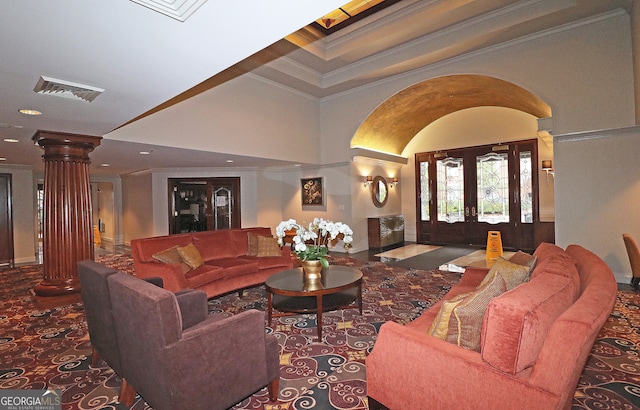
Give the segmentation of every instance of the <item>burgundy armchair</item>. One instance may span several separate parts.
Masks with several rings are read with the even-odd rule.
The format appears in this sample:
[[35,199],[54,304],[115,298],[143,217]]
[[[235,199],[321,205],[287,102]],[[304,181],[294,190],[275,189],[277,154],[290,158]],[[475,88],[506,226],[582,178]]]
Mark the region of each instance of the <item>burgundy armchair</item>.
[[116,273],[108,277],[108,281],[114,320],[122,367],[128,383],[156,410],[181,408],[190,409],[226,409],[268,385],[271,400],[277,400],[279,381],[279,346],[275,337],[266,334],[264,327],[264,313],[256,310],[249,310],[230,317],[219,315],[209,315],[201,321],[185,324],[183,317],[194,317],[187,311],[194,310],[197,316],[207,309],[206,293],[199,291],[193,291],[201,300],[192,299],[190,304],[181,306],[172,292],[157,287],[124,273]]

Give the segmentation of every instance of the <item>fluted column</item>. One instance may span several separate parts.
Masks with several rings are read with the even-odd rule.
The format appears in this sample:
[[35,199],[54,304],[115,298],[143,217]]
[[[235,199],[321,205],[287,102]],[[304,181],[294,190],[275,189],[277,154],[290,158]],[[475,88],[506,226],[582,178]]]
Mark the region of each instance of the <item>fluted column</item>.
[[58,296],[80,291],[80,287],[76,263],[81,260],[94,258],[92,215],[89,175],[89,154],[95,147],[100,145],[101,137],[43,131],[39,131],[31,138],[44,148],[45,171],[44,176],[43,266],[43,280],[34,288],[37,296]]

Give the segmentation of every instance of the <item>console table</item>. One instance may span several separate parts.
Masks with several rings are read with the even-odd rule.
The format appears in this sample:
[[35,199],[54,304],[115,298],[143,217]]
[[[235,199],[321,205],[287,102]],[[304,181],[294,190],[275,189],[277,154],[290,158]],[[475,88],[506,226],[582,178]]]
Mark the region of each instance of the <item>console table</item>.
[[403,215],[390,215],[388,216],[384,216],[368,218],[368,238],[369,248],[383,248],[392,245],[404,243],[404,230],[405,224]]

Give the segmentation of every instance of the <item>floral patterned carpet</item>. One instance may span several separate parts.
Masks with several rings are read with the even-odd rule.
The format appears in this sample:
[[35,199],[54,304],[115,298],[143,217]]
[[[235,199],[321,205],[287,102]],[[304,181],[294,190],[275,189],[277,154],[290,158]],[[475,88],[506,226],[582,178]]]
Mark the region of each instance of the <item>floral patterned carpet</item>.
[[[234,409],[294,410],[301,409],[367,409],[364,359],[374,344],[380,325],[389,320],[405,323],[418,316],[422,310],[437,302],[460,278],[460,274],[441,271],[426,271],[389,266],[379,262],[367,262],[342,257],[333,259],[332,263],[357,267],[364,273],[363,316],[355,308],[324,313],[322,342],[317,341],[315,315],[301,315],[275,318],[272,326],[266,329],[278,338],[281,348],[281,377],[279,402],[269,403],[266,388],[237,404]],[[124,405],[116,403],[120,380],[104,362],[94,369],[89,365],[91,351],[82,304],[78,303],[41,310],[37,309],[28,291],[41,280],[40,266],[35,265],[0,271],[1,295],[0,326],[0,389],[35,389],[54,388],[63,390],[63,409],[127,409]],[[620,290],[614,310],[598,336],[575,394],[573,409],[640,409],[640,294]],[[235,293],[210,300],[210,311],[231,315],[248,308],[265,310],[266,300],[264,285],[246,290],[241,300]],[[97,257],[97,261],[133,274],[133,267],[129,257],[122,255]],[[138,397],[131,409],[137,410],[150,408]]]

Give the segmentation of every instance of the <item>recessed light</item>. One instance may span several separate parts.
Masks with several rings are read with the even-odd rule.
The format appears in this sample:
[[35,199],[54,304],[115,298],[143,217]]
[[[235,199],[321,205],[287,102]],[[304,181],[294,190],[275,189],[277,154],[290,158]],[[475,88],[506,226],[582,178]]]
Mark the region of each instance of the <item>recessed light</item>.
[[101,167],[108,167],[111,165],[107,163],[103,163],[102,162]]
[[21,110],[17,110],[21,113],[27,115],[35,116],[42,115],[42,112],[32,109],[19,109]]
[[0,161],[6,161],[6,158],[2,157],[0,157]]
[[140,151],[139,154],[144,155],[148,155],[151,153],[148,151]]
[[235,161],[233,160],[230,159],[226,160],[226,163],[232,163]]
[[6,138],[5,137],[4,142],[13,143],[18,143],[19,141],[20,140],[10,138]]

